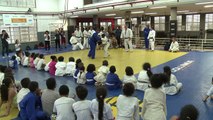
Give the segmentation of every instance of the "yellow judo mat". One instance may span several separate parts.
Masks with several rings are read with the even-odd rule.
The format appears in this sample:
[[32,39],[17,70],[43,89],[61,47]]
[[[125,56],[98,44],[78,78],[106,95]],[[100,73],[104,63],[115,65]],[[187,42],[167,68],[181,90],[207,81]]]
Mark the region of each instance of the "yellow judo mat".
[[[116,72],[119,76],[121,80],[122,79],[125,73],[125,70],[126,66],[131,66],[133,69],[135,74],[140,72],[142,68],[142,64],[145,62],[149,62],[150,63],[152,67],[162,64],[176,58],[184,55],[188,53],[184,52],[179,52],[175,53],[164,51],[158,51],[160,50],[152,51],[148,51],[144,50],[136,49],[132,52],[125,52],[124,49],[110,49],[109,52],[110,56],[106,58],[104,58],[104,51],[102,50],[96,50],[96,58],[94,59],[87,57],[88,53],[88,50],[75,51],[58,54],[54,54],[58,57],[59,56],[64,56],[65,60],[63,61],[68,62],[69,57],[74,57],[76,61],[76,59],[80,58],[83,62],[86,69],[87,65],[91,63],[95,65],[97,69],[96,70],[102,65],[102,61],[105,60],[107,60],[109,64],[109,67],[114,64],[117,70]],[[50,60],[50,55],[46,55],[45,58],[46,63],[48,63]]]
[[[132,52],[125,52],[124,49],[110,49],[109,51],[110,55],[108,58],[104,58],[104,51],[102,50],[97,50],[96,53],[96,57],[97,58],[93,59],[87,57],[88,53],[89,50],[74,51],[56,54],[53,55],[60,56],[64,56],[65,60],[63,61],[68,62],[69,57],[74,57],[76,61],[76,59],[81,58],[86,68],[89,63],[95,64],[96,68],[96,72],[101,65],[103,60],[108,60],[109,64],[109,67],[114,64],[117,70],[116,72],[119,76],[121,80],[125,74],[125,70],[126,66],[130,66],[134,69],[134,74],[136,74],[140,72],[142,68],[142,64],[145,62],[149,62],[153,68],[158,65],[159,65],[174,59],[184,55],[188,53],[186,52],[181,52],[173,53],[165,51],[161,51],[157,50],[153,51],[149,51],[136,49]],[[114,116],[116,116],[117,113],[116,104],[117,97],[113,97],[111,98],[107,98],[106,101],[111,104]],[[14,107],[13,107],[9,116],[8,117],[0,118],[0,120],[10,120],[16,117],[18,113],[18,109]],[[47,63],[51,60],[50,57],[52,55],[46,55],[45,58],[46,63]],[[0,114],[2,114],[5,110],[4,106],[0,109]],[[142,106],[142,101],[140,101],[140,109]]]

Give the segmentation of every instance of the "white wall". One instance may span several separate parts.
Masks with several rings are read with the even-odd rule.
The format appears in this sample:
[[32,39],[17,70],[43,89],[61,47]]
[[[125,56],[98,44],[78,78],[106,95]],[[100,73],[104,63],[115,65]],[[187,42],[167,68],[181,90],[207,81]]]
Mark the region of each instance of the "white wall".
[[[82,8],[83,6],[83,2],[84,4],[83,0],[67,0],[68,2],[68,10],[71,10],[75,8],[75,7]],[[64,6],[65,0],[58,0],[59,11],[64,11]]]
[[59,11],[58,7],[59,8],[58,4],[58,0],[36,0],[36,7],[38,7],[34,10],[37,12],[58,12]]

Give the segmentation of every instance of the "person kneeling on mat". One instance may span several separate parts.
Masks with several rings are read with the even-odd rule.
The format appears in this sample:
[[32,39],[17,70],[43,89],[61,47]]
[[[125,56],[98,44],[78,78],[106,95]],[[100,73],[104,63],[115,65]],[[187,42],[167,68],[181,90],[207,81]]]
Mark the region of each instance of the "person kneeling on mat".
[[73,32],[71,39],[70,37],[70,42],[72,45],[72,50],[77,50],[81,49],[82,50],[83,49],[83,45],[78,41],[75,34]]

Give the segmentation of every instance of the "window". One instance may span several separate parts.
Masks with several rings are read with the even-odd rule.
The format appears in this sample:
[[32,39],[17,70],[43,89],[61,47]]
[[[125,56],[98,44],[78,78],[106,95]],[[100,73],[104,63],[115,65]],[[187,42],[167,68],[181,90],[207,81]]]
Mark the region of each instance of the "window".
[[121,26],[122,30],[124,28],[125,24],[125,19],[117,19],[117,25]]
[[194,14],[196,15],[187,15],[186,18],[186,31],[199,31],[200,27],[200,15],[198,14]]
[[36,0],[0,0],[0,6],[15,7],[20,7],[31,8],[35,8],[36,6]]
[[161,17],[154,17],[155,29],[157,31],[165,31],[165,17],[163,16]]
[[205,30],[209,29],[213,29],[213,14],[206,14],[205,21]]
[[180,31],[182,30],[182,15],[178,15],[177,18],[177,30]]
[[8,32],[9,38],[8,40],[9,44],[14,43],[15,43],[16,38],[17,39],[22,43],[27,42],[38,41],[37,36],[37,24],[35,19],[34,24],[35,24],[34,26],[26,27],[7,27],[1,26],[0,30],[3,31],[1,30],[6,30],[7,34]]

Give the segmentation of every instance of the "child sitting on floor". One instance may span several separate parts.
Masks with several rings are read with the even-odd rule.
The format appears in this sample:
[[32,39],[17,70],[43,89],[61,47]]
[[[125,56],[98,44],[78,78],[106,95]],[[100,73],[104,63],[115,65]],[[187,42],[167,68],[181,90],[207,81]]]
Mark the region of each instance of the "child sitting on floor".
[[79,69],[79,72],[77,76],[77,83],[80,84],[85,84],[86,82],[86,76],[84,75],[86,75],[85,71],[85,67],[83,66],[82,65]]
[[33,68],[35,67],[33,61],[34,63],[34,59],[35,53],[32,53],[30,57],[30,61],[29,65],[32,69]]
[[134,72],[132,68],[133,67],[127,66],[125,70],[126,74],[125,76],[124,74],[123,83],[131,83],[135,86],[133,87],[136,87],[137,80],[135,76],[134,77]]
[[36,67],[40,58],[39,57],[39,53],[38,53],[36,54],[35,54],[33,63],[36,69]]
[[66,67],[66,63],[64,61],[64,57],[62,56],[61,55],[58,59],[58,61],[56,65],[55,64],[56,69],[55,76],[64,76]]
[[86,84],[90,85],[94,85],[95,83],[94,77],[96,76],[95,69],[96,69],[94,64],[89,64],[87,67],[86,80],[87,81]]
[[66,71],[65,69],[66,75],[71,76],[73,76],[75,71],[76,63],[75,65],[75,60],[72,56],[71,58],[70,56],[69,61],[66,65]]
[[52,60],[49,65],[49,72],[51,75],[55,75],[56,67],[55,66],[57,63],[57,57],[55,56],[51,56],[51,60]]
[[97,76],[96,76],[93,78],[97,81],[96,82],[95,84],[98,85],[103,85],[105,83],[107,74],[109,73],[108,62],[107,60],[104,60],[101,67],[98,69],[98,73]]
[[16,56],[14,54],[11,59],[9,61],[9,68],[10,66],[13,70],[14,69],[18,68],[18,63],[16,59]]
[[38,71],[39,70],[44,70],[45,64],[44,55],[42,54],[39,55],[39,60],[36,67]]
[[30,60],[29,62],[30,58],[29,60],[30,53],[29,52],[25,52],[25,57],[23,57],[23,61],[22,65],[25,67],[28,67],[29,65]]

